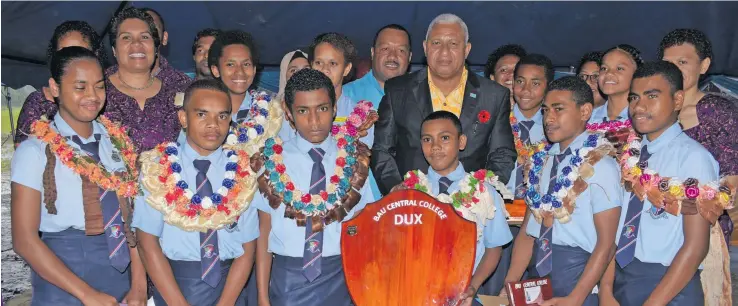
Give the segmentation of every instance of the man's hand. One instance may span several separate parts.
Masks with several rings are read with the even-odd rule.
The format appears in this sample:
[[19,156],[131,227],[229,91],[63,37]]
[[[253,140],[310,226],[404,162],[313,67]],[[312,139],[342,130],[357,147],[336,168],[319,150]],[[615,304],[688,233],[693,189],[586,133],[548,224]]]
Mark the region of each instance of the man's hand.
[[373,126],[375,122],[379,119],[378,114],[376,111],[370,111],[367,116],[365,121],[357,129],[358,134],[360,138],[368,135],[368,130]]
[[544,301],[540,306],[577,306],[582,305],[583,301],[570,296],[566,296],[568,297],[559,297]]
[[132,287],[123,299],[122,302],[130,306],[147,306],[147,288],[145,284],[143,287],[139,286],[135,286],[139,288]]
[[403,184],[405,183],[401,183],[393,187],[390,191],[390,193],[397,191],[409,189]]
[[107,294],[94,290],[92,290],[84,295],[82,301],[85,306],[101,306],[99,305],[108,306],[118,306],[119,304],[117,300],[113,297]]
[[456,305],[465,306],[471,306],[473,302],[473,300],[476,294],[477,290],[477,289],[473,287],[475,286],[469,285],[466,291],[459,296],[459,303]]

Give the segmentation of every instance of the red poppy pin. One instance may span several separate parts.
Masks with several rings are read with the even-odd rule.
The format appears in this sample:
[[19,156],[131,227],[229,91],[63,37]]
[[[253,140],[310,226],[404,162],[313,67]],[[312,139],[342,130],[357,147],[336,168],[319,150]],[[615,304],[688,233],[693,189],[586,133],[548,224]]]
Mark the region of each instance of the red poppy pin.
[[479,122],[484,124],[485,123],[489,122],[490,118],[491,118],[490,114],[487,110],[483,110],[478,113],[478,118]]

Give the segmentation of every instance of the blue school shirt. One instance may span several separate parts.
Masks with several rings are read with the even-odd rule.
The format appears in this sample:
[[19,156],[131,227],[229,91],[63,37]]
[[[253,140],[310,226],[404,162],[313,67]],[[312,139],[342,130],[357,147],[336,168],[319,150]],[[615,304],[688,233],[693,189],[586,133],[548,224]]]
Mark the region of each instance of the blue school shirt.
[[[44,204],[43,173],[47,164],[46,149],[46,143],[35,137],[29,137],[16,148],[11,164],[11,182],[23,185],[41,192],[41,200],[38,204],[41,208],[39,231],[46,232],[60,232],[70,228],[81,230],[85,230],[85,223],[82,190],[82,180],[80,176],[61,162],[57,156],[54,172],[57,192],[57,199],[55,203],[57,210],[57,215],[49,214]],[[89,138],[80,138],[84,144],[95,141],[95,134],[100,134],[99,154],[101,163],[109,171],[126,171],[125,165],[122,159],[122,154],[118,152],[119,161],[114,161],[112,157],[114,149],[108,134],[104,126],[96,121],[92,121],[93,133]],[[76,150],[80,150],[79,146],[68,137],[78,135],[64,120],[57,112],[50,127],[67,139],[67,143]]]
[[[546,139],[543,126],[543,117],[542,113],[540,109],[532,118],[526,118],[522,113],[519,108],[516,103],[513,107],[513,113],[518,122],[521,129],[524,128],[519,122],[531,120],[535,122],[529,133],[531,143],[536,143]],[[516,159],[515,167],[512,172],[507,186],[511,193],[515,194],[515,189],[517,177],[518,168],[522,165],[518,165],[517,158]]]
[[[347,117],[352,113],[354,108],[360,100],[356,100],[349,97],[344,87],[343,93],[336,102],[338,103],[337,110],[337,117]],[[291,127],[286,114],[284,116],[282,125],[278,135],[285,143],[290,140],[296,138],[297,134],[297,131]],[[376,201],[382,197],[375,179],[370,169],[369,175],[367,179],[370,185],[371,193],[371,198],[370,202]],[[374,139],[374,127],[372,126],[368,131],[368,135],[359,139],[371,149]],[[376,109],[377,103],[374,103],[374,109]]]
[[[308,153],[312,148],[317,146],[325,151],[324,157],[322,161],[326,175],[333,176],[338,150],[335,139],[329,136],[322,144],[315,145],[300,137],[295,138],[283,144],[283,161],[286,167],[286,172],[293,181],[295,188],[305,193],[309,191],[313,162]],[[277,255],[303,258],[305,234],[305,227],[298,227],[295,220],[284,217],[285,205],[281,204],[277,209],[273,209],[260,193],[256,193],[251,205],[271,215],[271,232],[269,233],[268,246],[269,251]],[[322,253],[324,257],[340,255],[341,222],[334,222],[324,227],[323,248]],[[368,180],[360,190],[361,200],[347,215],[344,220],[352,218],[356,211],[364,208],[367,203],[371,201],[371,192],[368,188]],[[328,179],[327,184],[331,184]]]
[[355,101],[367,100],[373,103],[373,109],[377,110],[384,94],[384,90],[373,74],[373,70],[371,70],[361,78],[347,84],[343,86],[343,94],[352,100]]
[[[590,119],[587,123],[600,123],[605,122],[609,120],[607,109],[608,103],[609,105],[609,100],[602,105],[594,109],[593,110]],[[615,120],[623,122],[629,119],[629,107],[626,106],[618,115],[619,119]]]
[[[238,110],[234,111],[232,111],[232,122],[236,122],[237,120],[237,115],[239,111],[244,110],[248,110],[250,109],[253,102],[253,97],[251,94],[251,92],[247,92],[247,93]],[[181,129],[177,138],[177,143],[181,145],[185,143],[186,141],[186,137],[185,130]]]
[[[358,101],[353,100],[344,93],[336,100],[337,108],[336,119],[342,118],[346,118],[353,112],[354,108],[358,103]],[[297,138],[297,131],[291,127],[286,114],[285,114],[281,128],[278,135],[284,142]],[[374,138],[374,127],[371,127],[368,131],[368,135],[359,139],[370,148],[372,147]]]
[[[717,181],[719,177],[719,165],[710,153],[702,145],[685,134],[678,123],[675,123],[653,141],[649,141],[644,137],[642,144],[647,145],[647,149],[651,156],[648,160],[648,168],[655,170],[661,177],[673,177],[682,180],[689,178],[695,178],[701,183],[707,183]],[[650,201],[645,200],[641,217],[639,231],[636,242],[635,257],[645,263],[659,263],[665,266],[669,266],[683,244],[684,240],[683,227],[683,217],[670,215],[662,210],[657,210]],[[617,233],[621,234],[629,202],[624,201],[621,216]],[[629,199],[630,195],[628,192],[625,199]],[[622,235],[617,235],[618,242]]]
[[[554,220],[552,232],[553,244],[580,248],[590,253],[594,250],[597,240],[597,234],[594,222],[594,215],[601,212],[623,205],[623,197],[624,191],[621,185],[620,167],[613,157],[605,156],[594,166],[594,175],[586,180],[588,188],[576,198],[576,206],[568,223],[562,224],[558,219]],[[562,153],[560,146],[556,142],[549,152],[549,156],[541,172],[539,191],[542,195],[547,192],[550,179],[550,175],[555,155]],[[583,147],[590,133],[584,132],[578,136],[569,146],[572,150],[572,154],[561,161],[557,169],[560,176],[563,168],[570,164],[570,158],[575,150]],[[531,213],[527,225],[526,233],[533,237],[538,238],[541,224],[538,223]]]
[[[159,237],[160,245],[165,256],[171,260],[188,261],[200,261],[200,231],[185,231],[177,227],[164,222],[162,213],[145,202],[150,193],[144,188],[144,195],[136,197],[132,225],[133,227],[152,235]],[[256,209],[250,206],[239,218],[236,226],[231,230],[224,228],[217,231],[220,260],[225,260],[240,257],[244,253],[242,244],[255,240],[259,235],[258,218]],[[225,167],[229,160],[221,148],[207,156],[200,156],[186,141],[184,145],[179,145],[178,156],[179,162],[182,167],[181,176],[194,192],[198,170],[193,165],[193,160],[209,160],[211,164],[206,174],[212,186],[214,193],[221,187],[225,172]]]
[[[496,210],[494,218],[486,221],[483,232],[483,238],[477,242],[474,270],[475,271],[482,259],[486,248],[495,248],[506,244],[512,241],[512,235],[506,220],[505,211],[504,207],[502,206],[503,200],[498,192],[490,185],[486,183],[487,190],[492,196]],[[452,183],[447,190],[450,195],[459,189],[459,182],[464,178],[467,173],[460,161],[457,168],[446,177],[452,181]],[[428,172],[428,179],[431,186],[431,194],[437,196],[439,193],[439,181],[442,176],[429,167]]]

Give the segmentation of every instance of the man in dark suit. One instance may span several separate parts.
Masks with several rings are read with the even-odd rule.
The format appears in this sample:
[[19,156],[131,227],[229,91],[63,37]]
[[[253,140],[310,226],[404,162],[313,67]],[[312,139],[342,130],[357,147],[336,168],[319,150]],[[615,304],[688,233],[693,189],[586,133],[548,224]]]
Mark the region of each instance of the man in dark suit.
[[513,170],[516,155],[509,118],[510,111],[509,90],[492,81],[470,72],[464,64],[471,48],[467,25],[458,17],[451,14],[442,14],[434,19],[428,28],[424,48],[428,63],[428,68],[388,80],[385,86],[385,94],[379,106],[379,119],[375,125],[375,140],[372,148],[371,167],[381,192],[385,195],[402,182],[404,174],[411,170],[427,171],[428,166],[421,149],[420,129],[423,119],[433,111],[446,110],[455,113],[461,119],[463,132],[468,138],[467,147],[459,156],[467,172],[485,168],[492,171],[506,184]]

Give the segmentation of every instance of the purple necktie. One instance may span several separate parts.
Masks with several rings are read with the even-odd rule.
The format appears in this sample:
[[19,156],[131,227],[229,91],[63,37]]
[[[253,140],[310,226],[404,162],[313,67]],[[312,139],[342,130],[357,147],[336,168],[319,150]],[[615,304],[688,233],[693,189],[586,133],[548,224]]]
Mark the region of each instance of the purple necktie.
[[[314,281],[321,273],[321,262],[323,238],[323,231],[312,232],[312,218],[308,215],[306,219],[305,236],[305,246],[303,256],[303,273],[309,282]],[[312,148],[308,153],[313,161],[310,190],[310,194],[316,195],[326,189],[326,176],[324,167],[322,161],[325,151],[320,148]]]
[[[109,259],[112,266],[122,273],[126,270],[130,262],[130,256],[129,249],[126,243],[122,216],[116,192],[113,190],[107,190],[100,188],[100,200],[103,217],[105,235],[109,253]],[[100,162],[99,153],[99,142],[101,138],[101,134],[95,134],[95,141],[83,144],[80,138],[76,135],[71,137],[72,141],[75,143],[94,160],[99,163]]]
[[[523,199],[525,195],[526,191],[522,165],[518,165],[516,169],[515,190],[515,199]],[[530,120],[522,121],[518,123],[520,139],[523,144],[528,145],[530,144],[530,130],[534,126],[534,121]]]
[[[218,243],[218,236],[217,231],[209,230],[206,233],[200,232],[201,274],[201,279],[213,288],[217,287],[221,277]],[[201,198],[209,197],[213,194],[212,187],[207,177],[207,171],[210,165],[210,161],[206,160],[194,160],[193,165],[198,171],[196,178],[197,187],[196,192]]]
[[[628,208],[618,244],[615,258],[619,265],[624,268],[634,260],[635,248],[640,225],[640,221],[644,205],[644,201],[639,199],[632,191],[629,203]],[[639,160],[639,166],[644,170],[648,165],[648,160],[651,155],[647,150],[647,146],[642,146],[641,153]]]
[[[536,240],[536,246],[539,248],[536,253],[536,268],[540,278],[547,275],[552,271],[552,231],[553,227],[547,227],[541,222],[540,228],[539,239]],[[550,178],[548,186],[548,194],[552,194],[558,175],[558,167],[561,161],[567,156],[571,154],[571,149],[569,148],[562,154],[556,155],[553,162],[550,174]]]

